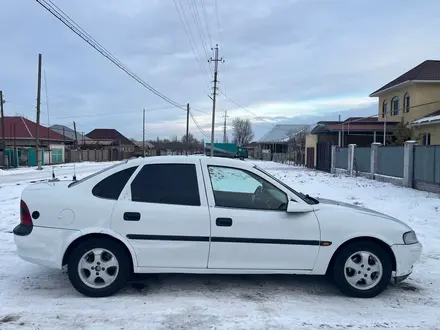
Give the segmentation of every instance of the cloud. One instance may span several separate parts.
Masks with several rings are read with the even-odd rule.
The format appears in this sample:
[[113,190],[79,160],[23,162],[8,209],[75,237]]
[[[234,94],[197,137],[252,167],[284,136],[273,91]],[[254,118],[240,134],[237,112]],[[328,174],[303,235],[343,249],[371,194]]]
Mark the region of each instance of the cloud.
[[[198,124],[209,137],[211,123],[211,100],[208,95],[212,92],[210,69],[207,59],[212,55],[211,47],[218,42],[220,46],[220,54],[227,62],[219,64],[219,89],[251,111],[255,116],[241,109],[220,94],[217,98],[216,137],[221,138],[223,110],[228,109],[229,120],[236,116],[251,118],[256,128],[282,120],[300,121],[315,115],[337,113],[349,109],[361,109],[371,107],[376,100],[367,97],[371,92],[427,58],[435,58],[440,52],[440,44],[435,42],[440,25],[438,17],[440,2],[434,1],[419,2],[395,0],[382,1],[322,0],[267,1],[263,0],[216,0],[205,0],[203,9],[200,1],[176,0],[180,17],[172,1],[148,0],[107,0],[85,1],[53,0],[59,7],[130,68],[158,90],[180,104],[190,103],[194,115]],[[5,110],[7,115],[18,113],[35,118],[37,55],[42,52],[47,82],[51,123],[68,124],[75,120],[80,131],[87,132],[98,127],[114,127],[129,137],[141,138],[142,132],[142,109],[160,109],[147,111],[147,138],[166,137],[185,134],[186,112],[180,109],[164,109],[168,104],[144,88],[99,54],[34,1],[6,1],[2,6],[0,59],[2,64],[0,84],[6,98]],[[191,120],[190,129],[198,137],[204,137]],[[43,93],[42,118],[47,118],[46,100]],[[182,28],[182,19],[189,34]],[[254,117],[264,117],[267,123]]]

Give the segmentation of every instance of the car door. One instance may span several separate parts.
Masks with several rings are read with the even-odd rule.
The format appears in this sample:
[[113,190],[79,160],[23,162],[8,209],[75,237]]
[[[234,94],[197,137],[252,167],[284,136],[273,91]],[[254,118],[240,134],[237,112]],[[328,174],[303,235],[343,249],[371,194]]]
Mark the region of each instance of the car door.
[[210,230],[209,213],[201,170],[200,163],[188,158],[183,158],[179,163],[169,163],[165,160],[160,163],[144,164],[135,174],[127,184],[112,213],[112,228],[117,232],[128,238],[135,251],[139,267],[170,268],[206,268],[208,259]]
[[[208,268],[219,269],[288,270],[312,270],[318,254],[320,241],[320,233],[317,219],[311,207],[304,207],[311,212],[287,213],[287,205],[292,197],[284,188],[278,187],[277,183],[251,167],[246,169],[218,165],[211,158],[202,162],[211,213],[211,243]],[[305,203],[301,200],[297,203]]]

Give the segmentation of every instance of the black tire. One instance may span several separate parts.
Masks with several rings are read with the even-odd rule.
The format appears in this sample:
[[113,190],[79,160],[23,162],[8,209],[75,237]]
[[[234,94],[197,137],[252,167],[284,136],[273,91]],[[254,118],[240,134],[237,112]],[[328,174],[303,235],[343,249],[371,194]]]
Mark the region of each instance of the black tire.
[[[390,281],[392,273],[392,257],[389,252],[373,241],[358,241],[360,242],[355,242],[344,247],[338,253],[335,260],[332,272],[334,281],[342,293],[348,296],[360,298],[371,298],[376,296],[386,289]],[[375,286],[369,289],[357,289],[349,283],[345,276],[345,263],[351,255],[360,251],[364,251],[372,253],[378,258],[382,265],[382,276]]]
[[[77,291],[86,296],[91,297],[106,297],[114,294],[124,287],[131,274],[131,256],[127,254],[122,244],[110,238],[91,238],[75,247],[70,256],[68,262],[68,274],[70,282]],[[82,257],[89,251],[96,248],[99,249],[104,249],[112,253],[116,259],[119,265],[119,270],[114,280],[110,285],[100,288],[93,288],[84,283],[79,274],[78,265]]]

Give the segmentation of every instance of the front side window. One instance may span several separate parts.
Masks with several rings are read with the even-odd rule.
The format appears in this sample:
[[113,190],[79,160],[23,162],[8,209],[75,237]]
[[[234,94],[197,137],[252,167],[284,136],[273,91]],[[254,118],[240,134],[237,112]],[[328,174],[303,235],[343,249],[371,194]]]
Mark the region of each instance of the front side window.
[[138,166],[134,166],[120,171],[113,174],[104,179],[97,184],[95,186],[92,190],[92,194],[97,197],[114,200],[118,200],[121,193],[126,184],[135,171]]
[[394,116],[399,114],[399,99],[398,97],[394,97],[391,102],[392,111],[392,115]]
[[282,181],[266,171],[256,165],[255,164],[254,168],[259,171],[263,173],[272,179],[291,192],[308,204],[312,205],[317,204],[319,204],[319,201],[314,198],[311,197],[300,192],[298,192],[291,187],[286,184]]
[[404,110],[407,114],[410,110],[410,97],[409,93],[406,93],[404,97]]
[[224,207],[250,209],[269,210],[286,210],[288,201],[287,195],[282,191],[256,174],[241,169],[217,166],[209,166],[208,168],[216,206]]
[[194,164],[150,164],[144,166],[133,181],[131,187],[132,201],[139,202],[178,205],[201,206],[196,168]]
[[386,117],[388,109],[387,111],[387,108],[388,104],[386,100],[383,101],[382,112],[382,118]]

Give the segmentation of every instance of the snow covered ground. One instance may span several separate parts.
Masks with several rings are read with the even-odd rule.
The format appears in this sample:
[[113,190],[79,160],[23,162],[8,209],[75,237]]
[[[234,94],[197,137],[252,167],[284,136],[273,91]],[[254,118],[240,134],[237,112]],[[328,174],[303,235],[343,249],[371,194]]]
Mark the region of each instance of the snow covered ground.
[[[11,230],[18,222],[18,209],[21,190],[32,181],[51,177],[50,167],[40,171],[31,168],[0,172],[0,329],[254,329],[366,329],[370,328],[419,329],[440,329],[440,196],[360,178],[350,178],[340,175],[334,175],[268,162],[257,162],[260,166],[268,170],[296,189],[305,193],[361,205],[392,215],[406,222],[415,229],[424,247],[424,252],[413,273],[405,282],[397,286],[392,286],[379,297],[365,300],[346,298],[322,277],[300,276],[230,276],[165,275],[150,276],[139,282],[130,283],[120,294],[109,298],[94,299],[82,297],[71,287],[66,274],[56,270],[46,269],[23,261],[16,256]],[[106,167],[109,163],[83,163],[76,166],[77,178]],[[55,172],[57,176],[71,178],[73,173],[72,165],[57,166]]]

